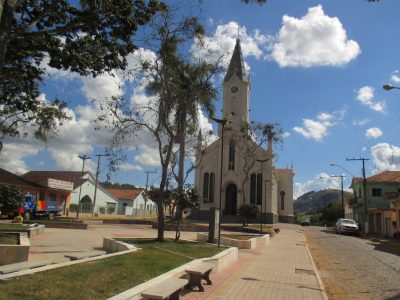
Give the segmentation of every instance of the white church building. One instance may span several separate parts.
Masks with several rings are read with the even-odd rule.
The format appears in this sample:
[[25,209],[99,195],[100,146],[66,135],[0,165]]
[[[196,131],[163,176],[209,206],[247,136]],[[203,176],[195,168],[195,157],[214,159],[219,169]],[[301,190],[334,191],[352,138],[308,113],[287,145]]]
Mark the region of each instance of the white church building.
[[[239,38],[236,44],[223,84],[223,100],[222,115],[225,119],[229,115],[229,123],[224,125],[219,124],[218,133],[219,139],[201,151],[199,159],[200,163],[195,172],[195,184],[202,199],[201,208],[193,213],[193,218],[208,219],[211,208],[219,208],[220,198],[220,181],[222,175],[221,205],[222,213],[222,221],[239,221],[238,211],[240,206],[245,202],[257,205],[262,213],[262,219],[264,223],[289,222],[294,222],[293,209],[293,180],[294,172],[293,168],[279,169],[274,166],[274,157],[272,141],[268,141],[267,149],[257,146],[253,160],[265,160],[261,173],[261,162],[255,161],[247,177],[243,171],[243,165],[248,157],[244,158],[240,150],[244,148],[243,143],[251,143],[251,139],[243,138],[243,132],[239,132],[242,123],[249,123],[249,99],[251,83],[246,73]],[[221,165],[221,146],[224,151],[222,155],[223,160]],[[243,187],[242,183],[247,180]]]

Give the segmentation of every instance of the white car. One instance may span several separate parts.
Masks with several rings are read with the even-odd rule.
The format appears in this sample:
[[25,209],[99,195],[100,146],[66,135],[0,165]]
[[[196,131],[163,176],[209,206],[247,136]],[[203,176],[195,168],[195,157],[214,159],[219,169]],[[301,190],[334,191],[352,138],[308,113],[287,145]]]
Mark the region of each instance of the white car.
[[349,233],[358,234],[359,232],[359,228],[355,221],[351,219],[346,219],[340,218],[342,219],[338,219],[336,223],[336,232],[340,234],[345,233]]

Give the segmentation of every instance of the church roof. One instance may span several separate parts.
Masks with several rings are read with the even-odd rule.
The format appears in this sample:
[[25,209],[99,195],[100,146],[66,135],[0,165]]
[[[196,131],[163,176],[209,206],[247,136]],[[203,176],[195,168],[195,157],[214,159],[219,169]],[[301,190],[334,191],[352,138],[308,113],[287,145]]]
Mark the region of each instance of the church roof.
[[231,59],[228,70],[225,76],[225,81],[229,81],[231,79],[232,75],[236,74],[240,80],[244,81],[248,81],[249,80],[247,74],[246,76],[245,65],[243,59],[243,57],[240,44],[240,39],[236,39],[236,43]]

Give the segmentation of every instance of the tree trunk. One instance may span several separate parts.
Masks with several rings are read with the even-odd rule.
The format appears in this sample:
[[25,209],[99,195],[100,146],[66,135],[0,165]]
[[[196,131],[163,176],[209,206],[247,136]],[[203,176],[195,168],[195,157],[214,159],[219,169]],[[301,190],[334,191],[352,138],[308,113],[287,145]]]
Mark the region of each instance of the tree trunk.
[[[184,179],[184,174],[185,150],[186,130],[185,125],[186,127],[186,123],[187,113],[185,109],[181,114],[180,119],[179,130],[180,130],[179,134],[180,138],[179,158],[178,171],[178,191],[181,192],[183,191]],[[182,212],[179,205],[178,201],[176,208],[176,218],[177,222],[176,235],[175,241],[179,240],[180,236],[180,221],[182,217]]]

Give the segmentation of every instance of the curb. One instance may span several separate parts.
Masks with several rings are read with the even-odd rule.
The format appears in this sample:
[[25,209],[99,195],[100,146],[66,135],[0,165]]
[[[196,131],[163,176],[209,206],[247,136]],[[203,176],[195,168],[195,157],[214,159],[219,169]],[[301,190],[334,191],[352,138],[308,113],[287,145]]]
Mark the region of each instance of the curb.
[[325,288],[320,276],[320,275],[313,259],[310,251],[305,237],[303,231],[302,234],[306,247],[310,260],[313,266],[314,270],[318,283],[320,287],[321,293],[324,300],[328,300],[328,296],[327,296]]

